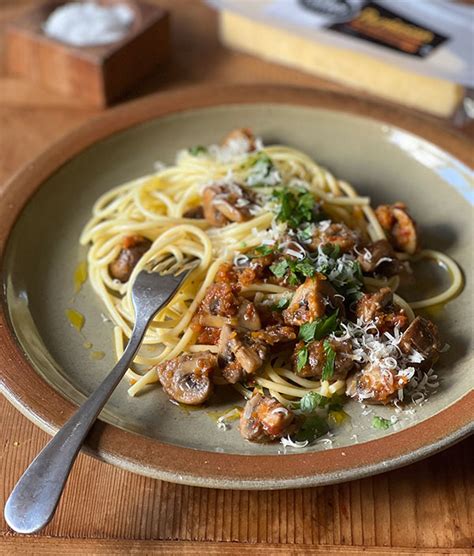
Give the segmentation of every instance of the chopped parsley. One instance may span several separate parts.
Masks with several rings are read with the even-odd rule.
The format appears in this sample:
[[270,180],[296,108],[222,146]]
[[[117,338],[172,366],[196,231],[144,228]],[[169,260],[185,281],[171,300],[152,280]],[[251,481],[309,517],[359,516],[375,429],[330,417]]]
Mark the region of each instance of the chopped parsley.
[[335,395],[331,397],[324,396],[317,392],[309,392],[301,398],[300,402],[295,405],[295,409],[300,411],[299,415],[304,419],[300,429],[295,436],[295,440],[312,442],[317,438],[325,434],[330,430],[331,426],[340,426],[345,420],[350,418],[348,414],[344,411],[342,406],[343,400],[342,396]]
[[314,227],[310,224],[308,224],[304,226],[304,227],[297,230],[297,236],[298,240],[304,243],[312,239],[313,233],[313,229]]
[[328,398],[316,392],[309,392],[300,399],[299,407],[303,413],[312,413],[318,408],[322,408],[326,406],[330,402],[330,398]]
[[299,338],[305,342],[308,343],[314,340],[320,340],[337,329],[339,322],[337,317],[338,315],[338,310],[327,317],[316,318],[312,323],[304,323],[299,330]]
[[305,441],[312,442],[318,437],[322,436],[329,431],[329,427],[327,421],[323,418],[317,415],[312,415],[307,417],[306,418],[294,438],[298,441]]
[[305,258],[299,261],[290,260],[289,265],[292,272],[301,274],[305,277],[311,277],[315,274],[315,270],[314,266],[309,258]]
[[281,222],[286,222],[290,227],[295,229],[304,223],[309,223],[318,220],[317,204],[315,199],[309,191],[305,190],[293,191],[287,188],[279,190],[273,192],[273,198],[277,203],[277,220]]
[[326,275],[328,275],[332,271],[339,266],[341,262],[347,263],[347,257],[343,258],[339,263],[337,261],[340,257],[340,247],[338,244],[326,243],[328,244],[321,245],[318,249],[317,255],[314,258],[315,265],[318,269],[318,271]]
[[372,420],[372,427],[375,429],[383,430],[387,430],[391,425],[391,421],[387,419],[378,416],[374,416]]
[[290,285],[298,285],[303,282],[305,278],[314,276],[316,271],[313,262],[307,257],[302,260],[295,260],[288,258],[283,258],[277,261],[269,267],[271,272],[278,278],[282,278],[286,276]]
[[207,154],[208,151],[206,147],[201,145],[197,145],[188,149],[189,154],[196,157],[205,154]]
[[316,328],[320,319],[316,319],[316,320],[310,323],[305,323],[300,326],[298,338],[307,343],[310,342],[314,339],[315,335]]
[[280,260],[274,263],[269,267],[271,272],[278,278],[283,278],[286,274],[288,270],[289,267],[288,262],[286,259],[280,259]]
[[324,340],[323,346],[326,357],[326,360],[323,369],[321,378],[324,382],[324,380],[330,380],[333,376],[335,363],[336,353],[330,342],[328,340]]
[[339,244],[337,243],[327,243],[321,246],[321,248],[322,252],[327,256],[335,260],[339,258],[341,254],[341,248]]
[[296,363],[297,371],[301,371],[306,364],[308,360],[308,348],[304,345],[297,353],[297,359]]
[[340,254],[340,247],[334,244],[328,244],[319,247],[316,255],[311,258],[316,271],[325,275],[331,283],[342,295],[350,297],[350,301],[354,301],[353,297],[358,295],[363,285],[363,277],[359,263],[347,254]]
[[250,255],[246,255],[250,258],[256,258],[266,256],[273,253],[275,248],[273,247],[275,246],[267,245],[260,245],[254,249],[254,253]]

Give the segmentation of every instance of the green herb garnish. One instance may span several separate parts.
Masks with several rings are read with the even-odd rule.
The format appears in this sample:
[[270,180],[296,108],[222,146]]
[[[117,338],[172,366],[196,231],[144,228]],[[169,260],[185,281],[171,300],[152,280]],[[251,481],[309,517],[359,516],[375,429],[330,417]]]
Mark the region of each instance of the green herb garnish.
[[321,380],[325,380],[330,380],[333,376],[335,363],[336,353],[330,342],[328,340],[324,340],[323,346],[326,357],[326,360],[323,368]]
[[306,364],[308,360],[308,348],[305,346],[298,351],[297,355],[297,359],[296,363],[297,371],[301,371]]
[[318,253],[311,258],[316,271],[325,275],[340,294],[349,298],[348,301],[352,302],[363,286],[363,278],[359,263],[345,254],[341,255],[339,246],[332,244],[326,244],[318,249]]
[[274,192],[273,196],[278,205],[277,220],[281,222],[285,222],[292,228],[296,228],[304,223],[309,223],[317,220],[316,207],[316,200],[310,192],[305,190],[294,192],[286,188]]
[[316,409],[325,407],[329,403],[330,399],[316,392],[309,392],[301,398],[299,406],[302,412],[307,413],[313,413]]
[[298,285],[303,282],[306,277],[312,277],[316,272],[313,262],[307,256],[305,259],[297,261],[289,258],[283,258],[272,265],[270,267],[271,272],[278,278],[282,278],[287,275],[288,283],[291,285]]
[[266,245],[260,245],[254,249],[254,253],[250,255],[246,255],[250,258],[256,258],[266,256],[273,253],[275,248],[274,246]]
[[374,416],[372,420],[372,427],[376,429],[383,430],[387,430],[391,425],[391,421],[387,419],[378,416]]
[[262,187],[275,186],[279,179],[278,173],[270,157],[262,151],[252,156],[242,165],[242,169],[251,169],[246,179],[246,184],[251,187]]
[[286,259],[280,259],[280,260],[274,263],[269,267],[271,272],[278,278],[283,278],[287,272],[287,271],[289,267],[288,262]]
[[314,339],[315,335],[316,328],[318,325],[321,319],[317,319],[310,323],[305,323],[301,325],[299,331],[298,338],[306,343],[310,342]]
[[289,262],[291,270],[296,274],[300,274],[306,277],[312,277],[315,273],[315,269],[313,264],[309,258],[305,258],[300,261],[291,261]]
[[321,251],[326,255],[331,258],[335,260],[341,255],[341,249],[339,244],[335,243],[327,243],[321,246]]
[[313,235],[313,228],[311,224],[307,224],[304,228],[298,230],[297,232],[297,236],[298,240],[304,243],[305,242],[311,239]]
[[207,154],[208,151],[206,147],[201,145],[196,145],[198,146],[194,146],[188,149],[189,154],[196,157],[204,154]]
[[339,321],[337,317],[338,313],[338,309],[336,312],[327,317],[321,317],[310,323],[304,323],[299,330],[299,338],[305,342],[308,343],[314,340],[320,340],[337,329]]

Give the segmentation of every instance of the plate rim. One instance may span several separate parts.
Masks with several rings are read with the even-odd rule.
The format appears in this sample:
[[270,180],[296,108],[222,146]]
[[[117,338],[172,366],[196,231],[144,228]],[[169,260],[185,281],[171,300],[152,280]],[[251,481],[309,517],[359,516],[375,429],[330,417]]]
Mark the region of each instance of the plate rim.
[[[461,440],[473,432],[474,394],[472,389],[456,402],[422,422],[384,437],[360,444],[316,452],[286,454],[282,459],[275,455],[250,455],[210,452],[172,445],[118,428],[103,421],[96,422],[82,450],[90,455],[130,471],[166,481],[215,488],[252,489],[275,489],[322,485],[357,479],[403,466],[433,454]],[[423,117],[404,110],[338,93],[287,86],[259,85],[200,85],[169,92],[159,93],[116,107],[97,116],[61,138],[35,159],[24,166],[8,181],[0,195],[0,281],[4,284],[3,256],[10,233],[27,202],[44,181],[64,164],[95,143],[123,130],[150,120],[195,109],[232,104],[274,103],[328,109],[372,119],[406,131],[433,143],[472,169],[473,165],[470,150],[473,144],[470,140]],[[57,431],[77,407],[48,384],[31,366],[13,331],[8,315],[5,291],[2,287],[0,299],[0,390],[23,415],[50,434]]]

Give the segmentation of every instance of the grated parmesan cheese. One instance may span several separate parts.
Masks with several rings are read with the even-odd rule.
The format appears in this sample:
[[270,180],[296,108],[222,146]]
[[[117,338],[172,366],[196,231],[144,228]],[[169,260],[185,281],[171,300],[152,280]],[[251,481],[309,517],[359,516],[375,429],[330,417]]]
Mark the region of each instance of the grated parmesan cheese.
[[237,161],[248,155],[248,153],[250,146],[250,142],[248,138],[244,136],[228,139],[225,145],[209,145],[208,150],[209,154],[216,160],[224,164]]
[[332,448],[333,442],[333,440],[328,436],[335,436],[327,432],[326,437],[322,437],[317,440],[316,443],[318,445],[322,445],[325,449],[329,449]]
[[289,240],[279,244],[278,248],[282,253],[293,257],[300,260],[304,259],[307,255],[306,251],[300,244],[293,240]]
[[[393,334],[386,332],[381,335],[375,325],[358,319],[357,324],[350,321],[341,322],[341,327],[344,333],[341,337],[334,333],[330,336],[337,341],[350,341],[352,345],[353,358],[365,368],[375,366],[380,369],[382,380],[388,387],[393,387],[394,381],[397,381],[397,395],[400,402],[405,400],[404,390],[413,402],[419,404],[423,402],[429,393],[436,389],[439,385],[438,377],[431,368],[427,373],[414,367],[413,363],[421,363],[424,359],[423,355],[414,349],[407,355],[400,350],[399,345],[402,335],[398,326],[394,329]],[[358,392],[359,401],[373,397],[373,392],[363,392]],[[371,412],[364,409],[363,416]]]
[[250,261],[249,257],[244,254],[240,253],[239,253],[237,254],[236,254],[233,260],[233,265],[239,268],[242,268],[248,266]]
[[310,443],[306,440],[304,441],[300,441],[292,440],[289,435],[286,437],[281,437],[280,442],[283,446],[285,450],[288,446],[289,447],[296,449],[301,449],[306,447]]

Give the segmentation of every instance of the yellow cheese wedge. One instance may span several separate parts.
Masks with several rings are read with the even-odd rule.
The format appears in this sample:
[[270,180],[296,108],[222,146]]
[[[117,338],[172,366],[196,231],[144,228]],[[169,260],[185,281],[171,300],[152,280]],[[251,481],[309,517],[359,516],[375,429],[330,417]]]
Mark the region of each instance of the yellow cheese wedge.
[[321,44],[282,29],[224,10],[220,15],[220,33],[222,42],[228,47],[259,56],[270,61],[280,63],[350,86],[361,89],[389,100],[399,103],[443,117],[449,117],[455,110],[464,95],[464,87],[445,80],[421,75],[400,68],[364,54]]

